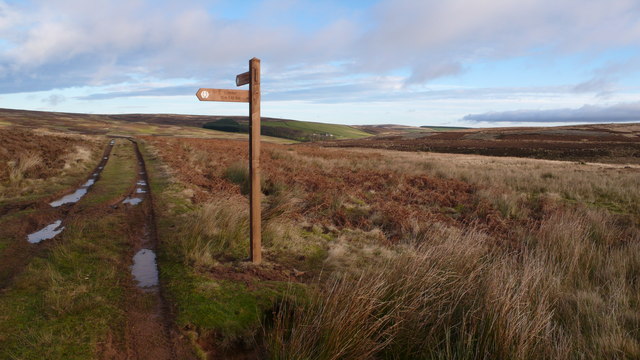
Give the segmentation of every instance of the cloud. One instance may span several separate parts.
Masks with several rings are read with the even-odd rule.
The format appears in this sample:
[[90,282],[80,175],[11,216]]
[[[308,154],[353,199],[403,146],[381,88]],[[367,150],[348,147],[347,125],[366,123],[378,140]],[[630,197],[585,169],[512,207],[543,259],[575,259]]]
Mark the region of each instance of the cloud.
[[483,1],[451,0],[445,1],[383,0],[376,8],[373,17],[375,24],[370,32],[366,33],[362,41],[366,58],[372,60],[367,64],[376,70],[397,66],[410,68],[415,76],[411,78],[423,81],[457,72],[437,69],[460,69],[459,65],[483,59],[496,59],[527,55],[537,51],[553,55],[596,52],[607,49],[637,44],[640,39],[640,8],[635,1],[615,0],[605,2],[574,0],[555,1],[551,0],[491,0]]
[[50,96],[44,99],[42,99],[42,102],[47,104],[51,106],[56,106],[61,103],[65,101],[66,101],[66,97],[62,95],[56,94],[51,94]]
[[90,95],[77,97],[80,100],[100,100],[120,98],[125,98],[147,96],[174,96],[195,95],[195,91],[199,87],[196,85],[181,85],[177,86],[165,86],[143,89],[114,91],[110,91],[99,93],[95,93]]
[[640,122],[640,102],[633,102],[631,103],[624,103],[608,106],[600,106],[588,105],[575,109],[533,110],[524,110],[500,112],[492,112],[481,114],[472,114],[465,116],[462,120],[474,122],[516,122],[537,123],[602,123],[625,122]]
[[[263,59],[265,78],[301,66],[318,70],[323,76],[322,67],[333,63],[342,81],[350,77],[367,76],[372,80],[405,69],[408,75],[403,81],[406,87],[461,73],[473,63],[489,60],[503,59],[540,53],[553,57],[565,54],[595,54],[603,50],[639,44],[640,40],[640,8],[635,1],[623,0],[596,1],[572,0],[489,0],[478,2],[463,0],[380,0],[374,5],[357,10],[346,10],[350,5],[340,2],[330,5],[309,0],[264,0],[252,6],[248,16],[230,19],[216,11],[216,1],[174,0],[36,0],[8,3],[0,0],[0,37],[5,43],[0,49],[0,93],[29,92],[79,86],[145,82],[149,79],[192,79],[212,87],[214,79],[231,79],[245,68],[249,58],[257,56]],[[575,91],[608,92],[617,78],[595,74],[594,78],[576,86]],[[356,91],[345,84],[326,84],[319,75],[314,81],[309,74],[304,88],[312,94],[315,87],[323,97],[328,85]],[[289,91],[292,83],[278,83],[281,87],[275,91]]]

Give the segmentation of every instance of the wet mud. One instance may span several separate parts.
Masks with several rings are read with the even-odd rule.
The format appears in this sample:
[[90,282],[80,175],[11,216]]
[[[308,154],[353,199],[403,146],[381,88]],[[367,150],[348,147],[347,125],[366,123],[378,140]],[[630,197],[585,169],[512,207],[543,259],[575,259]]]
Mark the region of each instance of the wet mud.
[[124,344],[116,345],[122,349],[115,358],[120,359],[195,359],[187,339],[182,336],[177,328],[170,308],[163,294],[158,268],[156,252],[158,244],[152,195],[149,186],[148,177],[144,161],[135,141],[131,140],[138,159],[137,179],[135,185],[119,206],[124,207],[129,220],[130,232],[130,257],[128,269],[131,275],[129,284],[125,287],[126,293],[125,297],[127,322],[125,330]]

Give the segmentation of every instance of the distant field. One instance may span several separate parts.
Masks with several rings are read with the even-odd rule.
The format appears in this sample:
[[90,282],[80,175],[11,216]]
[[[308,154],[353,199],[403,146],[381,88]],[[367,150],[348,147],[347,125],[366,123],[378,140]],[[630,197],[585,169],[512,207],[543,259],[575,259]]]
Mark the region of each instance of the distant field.
[[[371,136],[371,134],[347,125],[330,124],[291,120],[280,120],[267,118],[261,121],[261,134],[298,141],[338,140],[339,139],[357,139]],[[223,118],[218,120],[204,124],[204,128],[235,133],[248,133],[248,122],[242,119],[232,118]]]
[[266,126],[273,127],[282,127],[294,129],[302,131],[306,133],[321,135],[324,134],[331,134],[336,139],[356,139],[370,136],[370,134],[350,126],[344,125],[319,123],[315,122],[297,121],[283,120],[281,121],[270,121],[265,123]]
[[[141,135],[206,138],[233,139],[239,140],[248,138],[247,134],[233,133],[204,129],[200,126],[206,121],[207,117],[199,116],[167,115],[142,115],[138,114],[126,115],[102,115],[71,113],[63,113],[0,109],[0,128],[13,126],[28,129],[37,129],[76,134],[108,135],[113,136],[134,136]],[[268,142],[287,144],[293,143],[296,141],[263,135],[262,140]]]
[[[95,115],[0,111],[0,120],[12,125],[0,127],[0,359],[326,359],[485,359],[560,360],[640,359],[640,153],[637,149],[640,124],[539,128],[483,129],[444,131],[392,125],[369,127],[380,135],[357,139],[301,143],[268,137],[261,150],[262,264],[247,262],[249,245],[248,150],[246,135],[198,128],[205,117],[173,117],[169,115]],[[312,132],[341,128],[275,121],[269,128]],[[84,198],[53,206],[83,189]],[[565,161],[521,158],[527,156],[557,158]],[[441,154],[433,151],[466,152],[470,154]],[[474,154],[495,153],[501,157]]]
[[421,128],[432,129],[430,130],[439,131],[446,131],[459,130],[470,129],[466,127],[462,127],[444,126],[421,126]]
[[506,156],[577,161],[593,161],[623,163],[640,163],[640,124],[601,124],[599,125],[565,126],[561,127],[472,129],[453,131],[430,131],[423,133],[412,133],[404,132],[384,133],[365,139],[321,142],[323,146],[334,147],[362,147],[408,151],[419,151],[497,156]]

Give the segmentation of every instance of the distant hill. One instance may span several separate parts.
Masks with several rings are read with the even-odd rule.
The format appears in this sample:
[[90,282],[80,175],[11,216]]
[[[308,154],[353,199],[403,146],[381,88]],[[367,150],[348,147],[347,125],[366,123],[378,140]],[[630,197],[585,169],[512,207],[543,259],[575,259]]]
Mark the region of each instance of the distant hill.
[[[220,116],[161,114],[129,114],[105,115],[35,111],[7,109],[0,109],[0,126],[13,125],[32,127],[45,127],[59,130],[95,134],[121,134],[174,135],[237,138],[246,137],[248,125],[248,116]],[[266,138],[270,137],[298,141],[336,140],[345,139],[359,139],[373,135],[349,125],[330,124],[275,118],[261,117],[262,133]],[[180,133],[176,133],[177,127],[181,128]],[[237,124],[232,126],[228,124]]]
[[467,127],[443,126],[421,126],[421,128],[424,128],[429,129],[435,131],[451,131],[460,130],[471,129]]
[[[277,137],[299,141],[341,140],[342,139],[359,139],[373,135],[351,126],[345,125],[312,122],[272,118],[261,118],[261,131],[262,135]],[[226,117],[203,124],[204,128],[222,131],[244,133],[248,132],[248,119],[245,117]]]
[[362,147],[410,151],[417,151],[502,156],[525,157],[558,160],[609,162],[636,164],[640,163],[640,123],[622,123],[620,124],[597,124],[544,127],[481,128],[465,129],[446,127],[447,131],[437,131],[438,127],[429,127],[421,128],[422,132],[409,131],[402,127],[388,125],[377,127],[369,127],[379,131],[378,135],[359,140],[325,141],[318,144],[329,147]]

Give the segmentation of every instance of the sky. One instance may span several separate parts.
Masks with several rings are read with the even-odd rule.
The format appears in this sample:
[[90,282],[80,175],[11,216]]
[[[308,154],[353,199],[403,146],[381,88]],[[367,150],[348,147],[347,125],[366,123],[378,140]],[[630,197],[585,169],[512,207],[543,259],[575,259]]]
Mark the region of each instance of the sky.
[[636,0],[323,0],[209,0],[0,0],[0,108],[105,114],[122,113],[164,113],[218,115],[247,115],[248,105],[240,103],[199,102],[194,94],[199,87],[235,88],[235,75],[247,71],[250,57],[262,59],[262,116],[347,124],[387,124],[460,126],[479,127],[587,123],[640,122],[640,1]]

